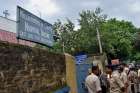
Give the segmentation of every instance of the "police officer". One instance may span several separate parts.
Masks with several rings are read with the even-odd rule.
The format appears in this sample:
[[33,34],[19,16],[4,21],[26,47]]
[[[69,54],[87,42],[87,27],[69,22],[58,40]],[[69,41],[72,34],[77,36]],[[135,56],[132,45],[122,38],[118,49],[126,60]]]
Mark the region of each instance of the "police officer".
[[128,78],[127,73],[129,69],[127,69],[127,65],[124,63],[122,63],[119,69],[120,69],[120,78],[123,83],[125,86],[125,93],[128,93]]
[[114,65],[112,65],[107,68],[111,69],[112,73],[111,71],[111,77],[109,78],[110,88],[110,93],[124,93],[125,91],[125,87],[123,83],[120,78],[120,74],[118,70],[118,65],[112,66]]
[[131,68],[130,66],[130,70],[128,76],[128,77],[131,83],[131,92],[133,93],[137,93],[136,89],[137,77],[137,73],[135,71],[135,67],[133,65]]
[[140,93],[140,69],[138,69],[138,89],[137,93]]

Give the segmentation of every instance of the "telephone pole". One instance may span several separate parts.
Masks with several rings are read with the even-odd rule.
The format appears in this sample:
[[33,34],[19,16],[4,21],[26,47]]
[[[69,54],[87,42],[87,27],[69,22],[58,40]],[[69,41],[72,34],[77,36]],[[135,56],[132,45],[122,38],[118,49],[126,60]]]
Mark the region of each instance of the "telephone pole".
[[102,46],[101,42],[100,35],[98,27],[96,27],[97,38],[99,46],[100,53],[102,54],[103,53]]
[[63,43],[62,47],[63,45],[63,53],[65,53],[65,46],[64,41],[62,41]]

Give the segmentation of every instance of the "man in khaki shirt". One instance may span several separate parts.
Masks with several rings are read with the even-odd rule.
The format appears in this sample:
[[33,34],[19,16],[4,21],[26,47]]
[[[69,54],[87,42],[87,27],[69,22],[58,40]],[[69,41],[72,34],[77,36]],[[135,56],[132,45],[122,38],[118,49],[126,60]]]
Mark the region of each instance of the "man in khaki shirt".
[[138,69],[138,91],[136,92],[140,93],[140,69]]
[[121,80],[125,86],[125,93],[129,93],[128,90],[128,88],[129,84],[127,83],[129,83],[127,74],[129,70],[130,69],[126,67],[128,66],[124,63],[122,63],[120,67],[120,78]]
[[117,69],[117,66],[115,66],[113,67],[112,65],[110,69],[112,70],[111,78],[109,78],[110,88],[110,93],[124,93],[125,89],[124,87],[125,87],[123,82],[122,82],[120,78],[120,74]]
[[137,86],[136,88],[137,78],[137,74],[134,69],[136,68],[133,67],[129,69],[131,70],[130,71],[128,77],[131,83],[131,92],[133,93],[137,93],[137,88],[136,90]]
[[121,82],[122,80],[125,86],[128,81],[128,77],[127,74],[129,70],[129,68],[126,72],[126,64],[124,62],[122,65],[121,63],[120,70],[120,76]]

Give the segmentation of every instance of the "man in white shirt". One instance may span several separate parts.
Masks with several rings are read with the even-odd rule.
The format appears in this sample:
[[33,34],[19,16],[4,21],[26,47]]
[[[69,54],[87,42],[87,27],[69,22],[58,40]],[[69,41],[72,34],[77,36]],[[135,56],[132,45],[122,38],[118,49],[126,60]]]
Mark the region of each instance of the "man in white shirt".
[[92,69],[92,73],[88,76],[87,77],[85,81],[85,85],[88,90],[88,93],[101,93],[101,90],[100,81],[97,75],[99,74],[99,70],[98,66],[93,66]]

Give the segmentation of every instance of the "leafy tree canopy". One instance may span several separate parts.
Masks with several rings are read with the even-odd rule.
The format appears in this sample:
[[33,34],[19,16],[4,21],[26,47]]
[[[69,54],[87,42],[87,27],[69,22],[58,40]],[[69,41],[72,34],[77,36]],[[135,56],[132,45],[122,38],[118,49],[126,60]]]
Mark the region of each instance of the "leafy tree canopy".
[[52,51],[61,53],[65,51],[66,52],[72,54],[74,54],[78,52],[79,51],[85,51],[86,53],[93,54],[99,53],[99,47],[97,37],[97,29],[99,30],[100,34],[103,51],[109,56],[113,58],[119,58],[123,60],[130,59],[138,59],[140,57],[140,53],[136,51],[136,46],[138,50],[139,46],[140,38],[139,40],[140,35],[138,33],[136,37],[136,33],[140,31],[140,30],[133,25],[132,22],[127,21],[123,20],[118,20],[115,18],[107,19],[107,15],[103,14],[101,9],[100,8],[96,8],[95,11],[89,11],[91,10],[83,11],[78,15],[80,16],[78,20],[79,22],[80,30],[79,28],[76,32],[74,29],[74,24],[68,19],[67,18],[67,22],[63,23],[59,20],[54,24],[54,30],[57,37],[58,35],[59,39],[55,44],[53,50],[50,51]]

